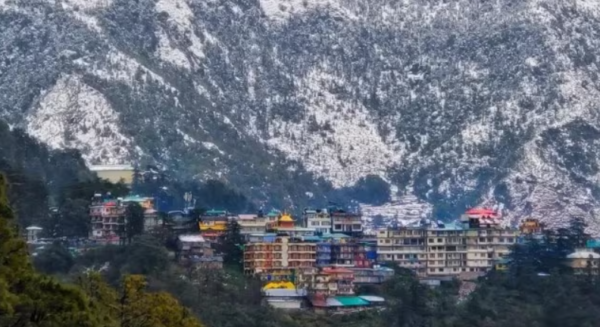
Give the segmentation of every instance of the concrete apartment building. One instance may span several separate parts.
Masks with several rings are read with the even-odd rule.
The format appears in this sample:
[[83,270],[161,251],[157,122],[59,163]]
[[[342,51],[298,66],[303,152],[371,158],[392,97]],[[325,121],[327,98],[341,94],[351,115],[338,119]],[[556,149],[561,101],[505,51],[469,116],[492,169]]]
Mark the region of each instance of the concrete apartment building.
[[241,214],[237,216],[237,221],[240,227],[240,233],[246,237],[252,234],[265,233],[269,224],[273,223],[277,220],[277,216],[270,215],[256,214]]
[[262,280],[271,281],[294,281],[298,269],[303,269],[315,267],[316,261],[316,242],[286,235],[268,234],[250,235],[250,242],[246,245],[244,253],[244,270],[247,275],[252,275],[259,276]]
[[303,213],[306,226],[310,228],[314,228],[316,232],[323,234],[327,234],[331,233],[331,218],[327,210],[328,209],[305,209]]
[[456,276],[463,272],[485,272],[491,269],[496,262],[500,260],[509,253],[510,246],[517,242],[519,230],[501,227],[497,215],[491,211],[479,211],[471,210],[461,217],[460,221],[446,224],[439,222],[423,222],[415,226],[406,226],[394,229],[379,230],[377,236],[379,262],[396,262],[402,267],[413,270],[420,277],[441,277]]
[[305,209],[303,213],[304,221],[307,228],[310,228],[321,234],[344,234],[351,237],[355,237],[359,238],[363,236],[362,215],[359,213],[351,212],[332,206],[326,209]]

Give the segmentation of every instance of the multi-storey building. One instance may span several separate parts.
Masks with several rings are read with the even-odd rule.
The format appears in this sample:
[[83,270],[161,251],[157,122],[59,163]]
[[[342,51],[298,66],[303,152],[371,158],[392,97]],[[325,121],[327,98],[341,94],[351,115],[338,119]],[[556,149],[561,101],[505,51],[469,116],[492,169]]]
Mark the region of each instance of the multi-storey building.
[[378,262],[392,261],[396,262],[402,267],[413,270],[419,277],[441,277],[458,275],[462,272],[484,272],[490,270],[498,260],[502,259],[509,253],[511,245],[515,243],[519,234],[518,230],[500,227],[499,222],[494,216],[487,213],[481,216],[470,214],[464,215],[459,222],[445,224],[439,223],[426,222],[416,226],[410,226],[378,231]]
[[343,234],[332,234],[328,235],[324,235],[324,239],[331,243],[331,260],[330,264],[340,266],[353,267],[355,264],[355,258],[357,251],[358,245],[356,240]]
[[362,240],[357,243],[356,249],[354,257],[354,266],[360,268],[369,268],[373,266],[376,262],[377,258],[377,240],[376,239],[372,240]]
[[320,267],[318,268],[306,269],[299,272],[297,280],[298,281],[297,285],[308,290],[309,297],[314,298],[325,298],[340,295],[354,295],[354,272],[348,268],[332,267]]
[[336,208],[331,208],[328,210],[331,220],[331,233],[342,233],[352,237],[362,237],[363,234],[362,217],[359,213],[354,213],[348,212],[344,210]]
[[210,249],[210,244],[200,235],[179,235],[178,239],[179,261],[183,263],[187,263],[191,261],[194,257],[201,257],[207,254],[212,255],[212,249]]
[[158,218],[153,208],[154,203],[152,198],[148,197],[130,196],[115,199],[107,195],[96,194],[93,198],[89,209],[92,228],[90,237],[101,243],[110,243],[114,244],[119,243],[120,237],[124,232],[124,227],[126,223],[126,208],[131,203],[138,203],[144,210],[144,228],[146,231],[158,225]]
[[379,262],[395,262],[401,267],[411,269],[419,276],[426,277],[427,269],[427,261],[426,230],[424,226],[416,227],[402,227],[395,229],[391,229],[379,230],[377,236],[378,243],[377,254]]
[[226,231],[230,216],[228,212],[224,210],[215,210],[213,209],[206,212],[200,217],[200,221],[199,226],[200,232],[204,238],[210,241],[215,241]]
[[326,234],[331,233],[331,218],[327,210],[328,209],[305,209],[303,213],[305,222],[307,227],[315,229],[316,232],[320,234]]
[[271,224],[277,220],[277,216],[274,217],[272,216],[260,214],[260,213],[256,215],[252,214],[244,214],[237,216],[237,221],[240,227],[240,233],[245,236],[252,234],[265,233],[269,224]]
[[246,245],[244,253],[244,270],[246,274],[259,276],[263,280],[273,281],[282,280],[295,281],[298,270],[315,267],[316,261],[316,241],[285,235],[279,235],[274,234],[250,235],[248,244]]
[[316,253],[316,260],[317,258],[316,265],[319,266],[323,266],[330,265],[331,263],[331,243],[327,242],[325,242],[321,239],[317,244]]

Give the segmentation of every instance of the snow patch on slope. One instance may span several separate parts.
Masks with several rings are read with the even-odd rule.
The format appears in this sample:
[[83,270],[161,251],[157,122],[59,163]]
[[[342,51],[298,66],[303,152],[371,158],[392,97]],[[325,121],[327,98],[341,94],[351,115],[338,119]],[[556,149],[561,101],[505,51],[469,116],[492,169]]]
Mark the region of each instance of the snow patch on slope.
[[[516,169],[505,179],[510,193],[519,196],[512,199],[513,210],[506,212],[507,216],[516,222],[516,218],[529,217],[540,219],[551,227],[563,227],[571,217],[586,217],[588,222],[597,221],[600,217],[599,213],[593,210],[598,204],[590,192],[569,182],[568,172],[564,172],[550,163],[544,157],[541,150],[537,148],[536,142],[532,141],[527,144],[524,151],[524,157]],[[595,234],[600,233],[600,226],[596,224],[590,224],[589,231]],[[555,199],[549,202],[548,199]]]
[[131,140],[119,131],[119,116],[110,105],[103,95],[83,82],[79,76],[66,75],[61,77],[52,88],[42,93],[38,104],[26,119],[26,129],[28,133],[54,149],[75,148],[80,150],[85,160],[91,164],[114,164],[126,162],[130,159]]
[[600,16],[600,2],[597,0],[575,0],[574,3],[577,6],[578,10],[582,10],[590,13],[597,16]]
[[[410,194],[394,196],[391,202],[379,206],[375,206],[364,204],[359,205],[362,214],[366,233],[375,232],[378,228],[396,225],[402,226],[419,221],[426,218],[430,218],[433,207],[432,205],[419,199],[415,196]],[[375,220],[378,215],[382,217],[381,225],[377,225]]]
[[199,67],[201,59],[205,58],[204,49],[204,44],[196,34],[193,22],[195,18],[192,10],[185,0],[159,0],[156,4],[156,11],[159,13],[163,12],[168,14],[168,20],[170,27],[174,27],[178,34],[190,42],[188,48],[191,58],[188,58],[182,50],[171,45],[165,32],[161,30],[159,37],[159,48],[157,49],[158,55],[161,59],[182,68],[189,69],[193,66]]
[[94,16],[93,11],[97,11],[99,9],[105,8],[111,5],[112,0],[63,0],[61,3],[63,9],[67,12],[71,14],[77,19],[85,24],[91,29],[97,32],[102,32],[98,18]]
[[180,50],[173,45],[171,43],[166,33],[161,29],[159,32],[159,44],[157,50],[157,55],[164,61],[185,69],[190,69],[190,64],[185,54]]
[[160,13],[161,12],[166,12],[169,16],[169,20],[176,24],[180,28],[184,30],[194,30],[191,22],[194,18],[193,12],[185,0],[160,0],[156,2],[156,11]]
[[351,19],[356,19],[356,16],[349,10],[342,5],[340,0],[260,0],[261,7],[266,16],[275,21],[284,21],[293,16],[300,15],[308,11],[322,8],[326,8],[334,13],[340,14],[343,17]]
[[153,72],[134,59],[126,55],[115,48],[111,47],[102,60],[98,60],[87,58],[81,58],[74,60],[74,64],[94,75],[100,78],[111,81],[119,81],[127,83],[129,85],[134,86],[138,84],[136,80],[136,75],[140,74],[144,81],[148,82],[151,80],[159,83],[167,89],[178,94],[178,90],[168,83],[159,75]]
[[[339,187],[352,185],[362,177],[369,174],[385,176],[388,168],[399,161],[400,152],[397,144],[387,144],[380,135],[366,108],[359,103],[349,103],[338,98],[327,90],[339,79],[318,70],[312,70],[299,84],[298,102],[303,104],[306,112],[300,122],[292,122],[280,120],[273,121],[269,127],[269,137],[267,144],[287,154],[289,158],[303,162],[306,169],[331,181],[334,186]],[[277,105],[277,98],[271,103]]]

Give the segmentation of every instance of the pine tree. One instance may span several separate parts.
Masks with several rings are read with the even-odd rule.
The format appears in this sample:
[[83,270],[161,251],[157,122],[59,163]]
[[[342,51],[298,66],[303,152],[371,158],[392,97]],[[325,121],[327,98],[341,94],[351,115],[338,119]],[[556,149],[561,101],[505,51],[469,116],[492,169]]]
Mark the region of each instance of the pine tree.
[[220,247],[222,252],[224,256],[223,260],[225,264],[236,266],[241,266],[243,261],[243,250],[244,240],[241,234],[240,229],[238,222],[234,220],[230,220],[227,225],[227,230],[220,238]]
[[86,298],[79,290],[74,287],[63,285],[52,279],[36,273],[29,261],[26,244],[16,235],[14,217],[13,213],[8,205],[6,177],[0,173],[0,326],[43,326],[48,327],[71,326],[97,326],[93,311],[89,308]]
[[144,232],[144,209],[137,203],[131,203],[127,205],[125,212],[125,236],[129,245],[134,237],[140,235]]

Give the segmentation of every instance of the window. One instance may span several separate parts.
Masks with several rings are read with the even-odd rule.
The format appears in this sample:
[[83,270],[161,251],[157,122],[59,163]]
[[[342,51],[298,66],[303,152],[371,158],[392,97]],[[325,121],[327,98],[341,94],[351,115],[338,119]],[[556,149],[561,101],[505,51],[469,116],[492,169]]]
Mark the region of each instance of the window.
[[429,243],[434,243],[434,239],[429,239]]
[[440,238],[438,238],[437,241],[438,243],[442,243],[442,239]]
[[443,272],[445,270],[442,268],[438,268],[439,273],[440,272]]

